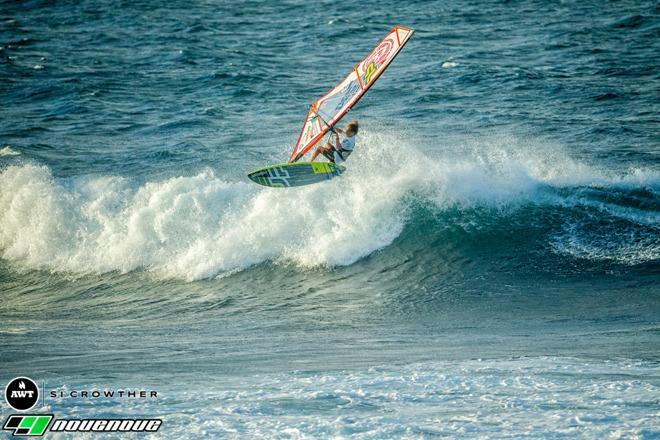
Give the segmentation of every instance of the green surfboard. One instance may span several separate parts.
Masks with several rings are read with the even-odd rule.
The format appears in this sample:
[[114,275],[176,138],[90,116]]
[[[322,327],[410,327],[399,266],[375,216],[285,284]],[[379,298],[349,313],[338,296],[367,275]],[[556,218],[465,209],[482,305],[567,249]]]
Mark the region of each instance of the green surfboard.
[[254,170],[248,173],[248,177],[256,183],[264,186],[281,188],[308,185],[328,180],[340,175],[345,169],[345,167],[328,162],[296,162],[269,166]]

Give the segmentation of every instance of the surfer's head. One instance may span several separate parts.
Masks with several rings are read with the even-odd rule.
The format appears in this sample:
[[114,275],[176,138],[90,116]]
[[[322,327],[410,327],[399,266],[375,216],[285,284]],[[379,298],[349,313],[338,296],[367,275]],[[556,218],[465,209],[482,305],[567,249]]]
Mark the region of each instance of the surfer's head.
[[357,134],[358,132],[359,127],[358,122],[357,120],[353,120],[348,123],[345,128],[344,131],[347,137],[351,137]]

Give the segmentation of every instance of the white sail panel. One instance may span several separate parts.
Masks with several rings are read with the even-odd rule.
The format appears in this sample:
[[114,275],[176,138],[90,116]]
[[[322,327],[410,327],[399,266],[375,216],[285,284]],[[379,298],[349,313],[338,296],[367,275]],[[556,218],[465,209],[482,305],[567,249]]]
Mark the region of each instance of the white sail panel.
[[332,126],[337,119],[337,117],[353,103],[354,103],[361,93],[362,89],[359,84],[356,72],[352,71],[344,80],[324,96],[319,99],[316,103],[316,108],[319,115]]
[[323,137],[327,130],[323,131],[323,125],[315,110],[313,104],[306,117],[304,125],[291,157],[295,157],[304,147],[309,145],[313,146],[317,141]]

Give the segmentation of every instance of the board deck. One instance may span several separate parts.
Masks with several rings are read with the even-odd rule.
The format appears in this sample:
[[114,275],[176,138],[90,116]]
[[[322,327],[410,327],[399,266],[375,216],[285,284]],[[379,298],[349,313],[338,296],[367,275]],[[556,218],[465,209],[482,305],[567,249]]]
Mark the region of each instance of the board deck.
[[248,178],[260,185],[271,187],[294,187],[312,184],[328,180],[340,175],[345,169],[345,167],[328,162],[296,162],[269,166],[254,170],[248,173]]

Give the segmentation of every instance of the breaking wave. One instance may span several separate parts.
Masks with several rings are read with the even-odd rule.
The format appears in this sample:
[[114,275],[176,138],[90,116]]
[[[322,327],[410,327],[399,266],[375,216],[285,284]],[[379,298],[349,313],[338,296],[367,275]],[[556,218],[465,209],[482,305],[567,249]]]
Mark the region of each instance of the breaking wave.
[[405,228],[415,228],[419,208],[440,216],[449,211],[460,213],[458,223],[469,225],[482,220],[484,212],[499,221],[534,222],[540,219],[518,217],[521,208],[530,205],[550,210],[553,224],[546,240],[548,251],[574,258],[612,261],[624,264],[638,264],[660,258],[660,243],[658,235],[660,175],[657,171],[636,167],[622,172],[605,171],[573,159],[556,146],[504,136],[464,142],[445,153],[429,155],[412,140],[381,133],[365,133],[344,177],[323,184],[287,190],[262,188],[245,181],[226,181],[209,168],[193,175],[139,183],[129,178],[114,176],[84,176],[56,179],[48,167],[25,162],[4,167],[0,173],[0,253],[13,267],[79,274],[146,269],[160,277],[194,280],[229,274],[266,261],[296,265],[301,268],[349,265],[393,243]]

